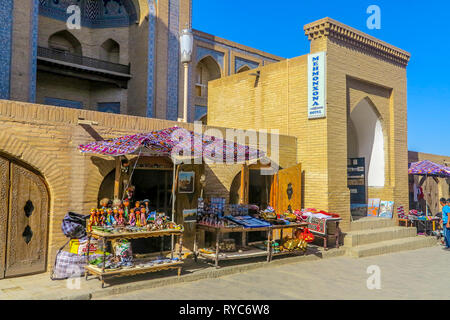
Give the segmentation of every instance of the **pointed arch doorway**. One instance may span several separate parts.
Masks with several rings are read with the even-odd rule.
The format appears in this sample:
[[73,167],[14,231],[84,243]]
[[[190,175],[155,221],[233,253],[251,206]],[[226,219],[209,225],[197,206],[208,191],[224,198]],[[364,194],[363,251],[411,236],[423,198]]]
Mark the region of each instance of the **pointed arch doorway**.
[[[349,164],[349,187],[351,191],[351,204],[363,204],[367,203],[367,198],[368,188],[375,187],[385,187],[385,142],[382,119],[376,107],[370,99],[366,97],[359,102],[351,111],[349,115],[347,134],[348,140],[347,148],[348,152]],[[356,189],[359,192],[364,192],[364,196],[355,196]],[[352,170],[350,169],[354,163],[357,163]]]

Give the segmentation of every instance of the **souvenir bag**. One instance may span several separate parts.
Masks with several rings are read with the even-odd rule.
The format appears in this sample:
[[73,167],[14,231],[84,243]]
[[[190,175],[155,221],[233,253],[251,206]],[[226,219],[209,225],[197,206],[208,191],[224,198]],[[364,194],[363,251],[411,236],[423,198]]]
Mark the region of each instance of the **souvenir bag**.
[[308,243],[309,243],[313,242],[315,237],[314,237],[313,233],[310,232],[308,228],[304,228],[303,232],[301,233],[300,234],[299,238],[302,239]]
[[[70,278],[75,278],[84,276],[85,273],[86,257],[85,255],[79,255],[64,251],[60,251],[57,255],[55,260],[55,264],[52,271],[51,278],[53,280],[62,280]],[[103,257],[99,254],[93,254],[89,256],[89,260],[93,260]]]
[[83,215],[72,212],[68,212],[63,219],[61,228],[65,236],[70,238],[77,239],[82,238],[86,236],[86,221],[91,215]]
[[[64,251],[63,250],[72,239],[85,239],[87,235],[86,232],[86,220],[90,215],[85,216],[69,211],[63,219],[61,227],[62,231],[66,237],[70,238],[58,251],[52,271],[51,276],[51,280],[61,280],[73,277],[79,277],[84,275],[84,267],[86,263],[86,255],[80,255]],[[92,255],[92,259],[97,257],[100,255]]]

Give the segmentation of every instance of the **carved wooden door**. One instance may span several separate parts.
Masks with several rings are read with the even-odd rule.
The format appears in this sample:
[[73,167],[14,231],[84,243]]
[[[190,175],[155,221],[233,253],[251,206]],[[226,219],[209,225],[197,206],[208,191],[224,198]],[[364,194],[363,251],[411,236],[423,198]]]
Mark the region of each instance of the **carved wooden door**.
[[283,213],[287,210],[295,211],[301,209],[301,188],[302,184],[301,177],[301,164],[285,169],[279,171],[277,175],[276,174],[274,178],[274,182],[272,186],[271,195],[271,200],[270,202],[278,214],[279,213]]
[[10,180],[9,213],[8,221],[5,277],[24,275],[33,273],[44,272],[46,268],[48,227],[48,208],[49,198],[46,186],[41,178],[36,174],[18,165],[10,163]]
[[5,264],[7,243],[6,245],[7,235],[8,208],[9,200],[9,161],[0,157],[0,280],[4,277]]

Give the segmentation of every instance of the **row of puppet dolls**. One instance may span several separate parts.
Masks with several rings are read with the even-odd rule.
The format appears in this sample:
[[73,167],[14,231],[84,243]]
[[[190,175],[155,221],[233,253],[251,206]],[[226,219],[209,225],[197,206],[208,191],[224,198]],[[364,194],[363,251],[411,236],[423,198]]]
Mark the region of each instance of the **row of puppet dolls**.
[[150,200],[138,201],[135,202],[134,206],[130,206],[130,201],[126,199],[122,201],[116,200],[113,202],[106,198],[100,201],[100,208],[93,208],[90,213],[89,226],[117,226],[119,227],[128,225],[134,227],[144,227],[148,224],[157,222],[157,215],[156,211],[151,211],[149,207],[150,203]]

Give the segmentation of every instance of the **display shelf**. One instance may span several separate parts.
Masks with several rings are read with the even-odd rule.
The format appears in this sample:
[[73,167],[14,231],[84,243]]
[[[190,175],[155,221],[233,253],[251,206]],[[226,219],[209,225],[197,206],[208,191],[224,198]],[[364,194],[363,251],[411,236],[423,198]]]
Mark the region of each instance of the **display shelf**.
[[152,266],[144,267],[137,267],[139,266],[129,268],[115,269],[110,270],[106,269],[102,272],[102,268],[95,266],[91,265],[85,266],[85,269],[91,274],[99,276],[118,277],[124,276],[128,276],[145,273],[151,272],[155,272],[164,270],[173,269],[177,268],[180,276],[182,264],[184,263],[182,261],[178,261],[178,262],[158,264]]
[[[171,269],[178,269],[178,275],[180,277],[183,263],[182,259],[183,235],[184,230],[170,229],[166,229],[164,230],[141,232],[134,232],[112,233],[103,232],[96,230],[87,233],[88,235],[88,249],[90,246],[90,240],[93,238],[103,241],[103,247],[106,247],[106,242],[121,239],[139,239],[160,237],[169,236],[179,236],[179,249],[178,256],[180,260],[175,262],[158,264],[146,267],[139,267],[137,266],[129,268],[113,269],[109,270],[105,268],[106,253],[105,251],[102,258],[103,260],[103,267],[94,266],[89,264],[89,255],[86,256],[85,277],[87,281],[89,274],[98,276],[103,289],[105,278],[128,276],[153,272]],[[172,259],[174,255],[174,247],[172,247],[170,252]]]
[[102,232],[95,230],[91,230],[93,231],[87,234],[90,235],[94,238],[104,238],[108,240],[125,239],[138,239],[143,238],[160,237],[165,236],[178,235],[182,234],[185,230],[167,229],[165,230],[152,231],[144,232],[134,232],[112,233]]
[[[195,233],[194,248],[194,255],[196,262],[198,255],[209,260],[214,260],[217,268],[219,267],[219,261],[223,260],[242,259],[263,256],[267,256],[267,262],[271,261],[273,256],[275,255],[269,245],[272,241],[273,231],[280,230],[281,239],[285,229],[297,229],[307,227],[308,223],[300,222],[302,223],[291,223],[287,225],[272,225],[267,227],[255,228],[246,228],[242,226],[236,227],[219,227],[206,225],[197,223],[196,226],[197,230],[214,233],[216,237],[216,252],[211,254],[201,253],[198,249],[198,242],[197,232]],[[253,249],[240,253],[220,253],[219,243],[224,234],[237,232],[242,234],[242,247],[247,249],[247,235],[251,232],[267,232],[267,249],[251,248]]]
[[[257,257],[265,256],[269,255],[268,254],[267,250],[258,249],[256,248],[251,248],[253,249],[246,250],[242,252],[225,252],[219,253],[218,259],[219,261],[228,260],[232,260]],[[217,258],[217,255],[214,253],[210,254],[199,252],[200,256],[209,260],[214,260],[214,262]]]

